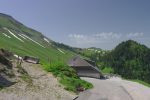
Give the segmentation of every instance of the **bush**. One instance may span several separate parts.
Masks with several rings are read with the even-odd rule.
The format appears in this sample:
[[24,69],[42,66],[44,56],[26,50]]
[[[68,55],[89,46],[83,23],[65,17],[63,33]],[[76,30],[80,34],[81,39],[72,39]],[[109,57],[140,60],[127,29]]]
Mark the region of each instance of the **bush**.
[[62,62],[55,62],[51,63],[49,65],[47,64],[48,65],[44,64],[45,71],[46,70],[53,73],[54,75],[55,76],[60,78],[60,83],[64,85],[66,90],[76,92],[77,94],[77,88],[82,87],[86,89],[92,88],[93,86],[92,84],[80,79],[77,75],[76,71],[75,70],[64,63]]
[[65,89],[70,91],[77,92],[78,92],[77,89],[77,88],[82,87],[85,89],[88,89],[93,87],[93,85],[85,81],[80,79],[81,78],[72,78],[68,77],[64,77],[60,79],[60,83],[62,83],[65,87]]
[[78,77],[75,70],[64,63],[62,62],[54,62],[50,64],[45,66],[45,70],[49,71],[47,72],[52,72],[57,78],[58,76],[61,77],[66,76],[74,78],[78,78]]
[[114,71],[112,67],[104,67],[102,70],[103,73],[114,73]]

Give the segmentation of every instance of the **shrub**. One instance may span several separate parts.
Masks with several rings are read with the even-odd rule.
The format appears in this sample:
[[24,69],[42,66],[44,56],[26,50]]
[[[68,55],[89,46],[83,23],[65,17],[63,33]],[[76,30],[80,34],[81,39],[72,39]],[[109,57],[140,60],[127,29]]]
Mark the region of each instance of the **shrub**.
[[66,90],[76,92],[77,94],[77,88],[82,87],[86,89],[92,88],[93,86],[92,84],[80,79],[77,75],[75,70],[64,63],[62,62],[52,62],[54,63],[50,63],[48,66],[48,64],[44,64],[44,66],[45,70],[46,70],[53,73],[53,75],[60,78],[60,83],[64,85]]
[[65,89],[70,91],[77,92],[78,92],[77,89],[77,88],[82,87],[86,89],[92,88],[93,86],[93,85],[85,81],[80,79],[81,78],[72,78],[68,77],[64,77],[60,79],[60,83],[62,83],[65,87]]
[[114,73],[114,71],[112,67],[104,67],[102,70],[103,73]]
[[64,63],[62,62],[54,62],[49,65],[47,65],[44,67],[45,69],[46,70],[53,73],[57,78],[58,76],[61,77],[66,76],[74,78],[75,78],[79,77],[76,75],[76,71],[75,70]]

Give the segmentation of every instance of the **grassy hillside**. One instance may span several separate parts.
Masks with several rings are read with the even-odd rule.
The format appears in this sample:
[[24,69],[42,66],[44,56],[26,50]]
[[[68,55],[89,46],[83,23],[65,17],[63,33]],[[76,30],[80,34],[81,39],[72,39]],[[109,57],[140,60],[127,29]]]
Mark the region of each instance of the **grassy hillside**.
[[[36,57],[40,58],[40,63],[42,64],[44,69],[51,72],[55,74],[55,72],[56,72],[62,75],[56,75],[56,76],[61,78],[60,82],[67,86],[68,91],[69,90],[75,91],[77,86],[82,86],[86,88],[90,88],[92,85],[88,83],[87,82],[88,86],[85,86],[83,81],[78,77],[74,74],[74,76],[72,77],[66,75],[66,73],[63,73],[63,69],[65,69],[67,66],[67,70],[64,70],[66,72],[70,74],[71,74],[73,69],[66,65],[66,63],[71,57],[75,55],[75,53],[70,50],[71,49],[66,48],[60,44],[53,41],[46,37],[42,34],[32,29],[27,27],[14,19],[13,17],[3,14],[0,13],[0,48],[3,48],[12,52],[20,56],[24,56],[27,55]],[[73,79],[76,84],[71,84],[71,82]],[[56,68],[59,67],[59,69]],[[54,69],[56,70],[51,70]]]
[[[16,20],[9,16],[8,15],[0,14],[0,48],[4,48],[9,50],[21,56],[28,55],[38,57],[41,59],[41,62],[46,62],[50,61],[63,60],[65,61],[66,60],[73,55],[74,55],[71,51],[62,49],[63,48],[58,48],[57,46],[53,45],[53,41],[44,36],[40,33],[34,30],[29,28],[18,22]],[[11,34],[10,34],[9,30],[10,31],[23,41],[23,42],[18,39]],[[21,37],[22,34],[26,36],[27,36],[32,39],[32,40],[28,39],[29,38],[24,39],[23,36]],[[31,40],[38,42],[40,45],[39,45]],[[44,38],[48,40],[47,41],[45,41]],[[65,53],[60,52],[60,50],[64,52]],[[7,37],[8,35],[10,37]],[[43,46],[40,46],[41,44]],[[47,42],[48,41],[49,41],[49,43]],[[5,36],[6,34],[7,36]],[[8,29],[5,29],[6,28]]]

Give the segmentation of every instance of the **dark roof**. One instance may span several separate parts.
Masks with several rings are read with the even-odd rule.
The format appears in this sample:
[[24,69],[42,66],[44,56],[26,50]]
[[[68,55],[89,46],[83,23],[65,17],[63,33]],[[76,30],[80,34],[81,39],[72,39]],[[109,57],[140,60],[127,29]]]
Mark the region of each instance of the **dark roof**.
[[70,66],[75,67],[80,67],[85,66],[83,67],[87,66],[88,67],[89,66],[93,69],[99,72],[100,72],[98,68],[90,63],[86,60],[85,60],[82,58],[78,56],[74,57],[68,62],[69,67]]
[[77,56],[78,57],[74,57],[69,61],[68,65],[71,66],[91,66],[88,62],[83,59],[81,59],[81,58]]

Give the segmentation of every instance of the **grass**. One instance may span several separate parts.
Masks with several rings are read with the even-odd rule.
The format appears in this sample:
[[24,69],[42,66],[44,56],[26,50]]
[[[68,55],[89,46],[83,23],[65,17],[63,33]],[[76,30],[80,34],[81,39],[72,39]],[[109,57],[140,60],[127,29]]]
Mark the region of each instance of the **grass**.
[[[139,83],[145,86],[150,87],[150,84],[145,82],[141,80],[135,79],[127,79],[123,78],[123,79],[135,82]],[[114,73],[114,70],[110,67],[104,67],[101,71],[106,74],[110,74]]]
[[44,66],[45,70],[46,70],[53,73],[56,77],[60,77],[59,78],[60,83],[64,85],[66,90],[76,92],[77,94],[77,91],[78,93],[77,88],[81,87],[85,89],[89,89],[93,87],[93,86],[92,84],[80,79],[77,75],[75,70],[72,68],[68,66],[64,63],[62,62],[57,62],[59,61],[55,62],[54,62],[49,65],[44,65],[45,67]]
[[66,90],[76,92],[77,94],[77,91],[78,93],[77,88],[81,87],[85,89],[85,90],[88,89],[92,88],[93,86],[93,85],[85,81],[80,79],[81,78],[73,78],[67,77],[63,77],[60,79],[60,83],[62,83],[65,87]]
[[70,77],[77,78],[78,76],[76,74],[75,70],[74,70],[70,67],[65,64],[65,63],[61,61],[58,61],[50,63],[50,65],[46,65],[46,63],[44,66],[45,70],[49,71],[47,72],[52,72],[57,78],[57,76],[61,77],[63,75]]
[[[145,86],[150,87],[150,84],[145,82],[141,80],[135,79],[127,79],[123,77],[121,77],[125,80],[127,80],[139,83]],[[109,67],[104,67],[100,70],[105,74],[114,74],[114,72],[113,68]]]
[[[2,32],[0,31],[0,48],[3,48],[12,52],[18,55],[22,56],[26,55],[33,56],[40,58],[42,64],[43,62],[45,63],[49,63],[49,59],[52,63],[52,61],[61,60],[65,62],[66,61],[72,56],[74,55],[74,53],[70,51],[64,50],[62,51],[65,51],[65,54],[63,54],[57,50],[57,48],[51,45],[46,45],[46,43],[41,44],[43,45],[47,48],[42,48],[42,47],[36,44],[29,40],[24,40],[24,42],[22,42],[18,40],[7,32],[8,31],[5,31],[3,32],[8,35],[12,37],[10,38],[5,37],[2,33],[4,33]],[[17,34],[14,30],[13,33],[16,33]],[[41,40],[37,41],[40,42],[40,41]]]
[[103,74],[104,73],[108,73],[106,74],[114,73],[114,70],[110,67],[106,67],[101,70]]
[[[74,53],[70,51],[65,49],[60,49],[66,53],[64,54],[57,50],[57,47],[53,45],[53,43],[50,44],[46,42],[43,40],[44,36],[41,33],[27,27],[22,24],[19,23],[15,20],[7,16],[0,16],[0,48],[3,48],[12,52],[20,56],[23,56],[27,55],[36,57],[40,58],[40,62],[43,63],[49,63],[50,60],[51,62],[60,60],[64,62],[65,62],[71,57],[75,54]],[[34,43],[30,40],[23,39],[23,38],[18,35],[18,33],[23,33],[27,35],[31,38],[33,39],[45,47],[45,48],[42,47]],[[25,42],[22,42],[17,39],[13,36],[6,30],[3,29],[3,27],[6,27],[17,36],[23,40]],[[9,38],[3,35],[2,33],[4,33],[11,37],[12,38]]]
[[145,86],[150,87],[150,84],[140,80],[135,79],[131,79],[128,81],[131,81],[136,82]]

